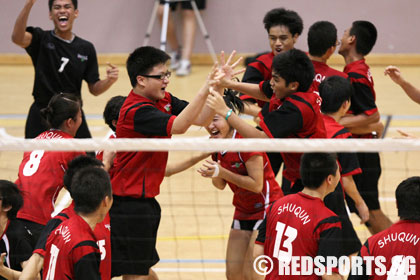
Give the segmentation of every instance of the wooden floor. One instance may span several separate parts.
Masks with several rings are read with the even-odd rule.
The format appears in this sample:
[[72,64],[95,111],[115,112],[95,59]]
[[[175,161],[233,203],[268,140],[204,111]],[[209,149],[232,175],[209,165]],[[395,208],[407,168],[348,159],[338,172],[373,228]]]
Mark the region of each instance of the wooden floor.
[[[162,207],[162,219],[159,233],[158,250],[162,261],[155,267],[161,279],[224,279],[224,261],[228,232],[232,221],[233,209],[231,205],[232,195],[229,190],[217,191],[212,186],[210,181],[200,177],[195,167],[164,180],[161,190],[161,194],[158,198]],[[0,66],[0,128],[0,132],[23,138],[25,116],[33,100],[31,94],[33,79],[33,66]],[[418,129],[420,125],[420,106],[410,101],[400,88],[393,84],[391,80],[383,75],[384,66],[372,68],[377,97],[377,103],[382,115],[393,115],[388,137],[394,137],[398,128],[420,135]],[[394,192],[396,185],[405,177],[419,174],[418,165],[419,152],[408,153],[382,153],[383,171],[380,184],[381,207],[395,222],[397,218],[395,209]],[[98,97],[90,96],[85,84],[83,90],[84,108],[93,137],[104,137],[109,131],[101,117],[106,102],[114,95],[127,95],[130,90],[130,83],[124,67],[120,65],[120,78],[109,91]],[[204,81],[210,68],[206,66],[195,66],[190,76],[182,78],[172,77],[168,90],[183,99],[191,100]],[[0,178],[15,181],[18,167],[22,157],[22,152],[0,152]],[[401,69],[407,78],[420,86],[420,67],[405,67]],[[364,226],[359,225],[358,219],[353,217],[359,235],[363,241],[369,236]],[[191,154],[183,152],[175,152],[170,155],[170,162],[181,160]],[[207,136],[205,129],[193,128],[184,136]],[[104,76],[105,68],[101,67],[101,72]],[[336,69],[343,69],[340,64]]]

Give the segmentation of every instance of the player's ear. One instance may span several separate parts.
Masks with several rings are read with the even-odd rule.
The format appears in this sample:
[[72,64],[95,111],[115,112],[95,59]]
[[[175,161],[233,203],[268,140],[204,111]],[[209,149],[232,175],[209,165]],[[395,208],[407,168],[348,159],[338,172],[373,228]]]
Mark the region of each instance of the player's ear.
[[79,13],[79,10],[77,9],[75,9],[74,13],[74,17],[77,18]]
[[299,82],[295,81],[296,82],[290,82],[288,86],[289,89],[295,92],[296,92],[299,87]]
[[3,212],[7,212],[11,210],[12,208],[12,206],[10,205],[8,206],[2,206],[2,210]]
[[296,43],[299,37],[299,34],[297,33],[292,36],[293,44],[297,44]]
[[142,76],[138,75],[136,78],[137,80],[137,84],[144,87],[145,85],[145,80],[146,78]]

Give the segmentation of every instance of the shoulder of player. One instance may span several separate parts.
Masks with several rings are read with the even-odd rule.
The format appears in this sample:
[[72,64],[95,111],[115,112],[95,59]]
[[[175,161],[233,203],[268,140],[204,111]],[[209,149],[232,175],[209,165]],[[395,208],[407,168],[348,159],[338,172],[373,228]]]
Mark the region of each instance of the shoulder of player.
[[6,235],[8,236],[8,239],[12,238],[19,239],[23,238],[28,237],[29,233],[28,232],[20,221],[16,219],[11,219],[6,231]]

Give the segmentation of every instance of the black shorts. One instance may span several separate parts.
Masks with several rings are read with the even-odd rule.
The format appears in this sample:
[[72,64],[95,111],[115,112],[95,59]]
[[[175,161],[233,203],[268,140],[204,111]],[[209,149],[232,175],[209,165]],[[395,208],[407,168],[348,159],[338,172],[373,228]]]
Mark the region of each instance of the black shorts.
[[[171,10],[176,10],[178,2],[179,3],[181,3],[181,5],[182,9],[186,9],[191,10],[193,9],[191,4],[190,1],[183,1],[169,0],[169,2],[175,2],[170,4]],[[195,0],[197,6],[199,10],[201,10],[205,9],[206,5],[206,0]],[[164,4],[165,2],[165,0],[160,0],[160,4]]]
[[282,179],[282,190],[284,195],[294,194],[299,192],[303,190],[303,186],[304,187],[302,182],[301,179],[296,180],[293,184],[287,179],[283,176]]
[[326,196],[324,200],[325,205],[336,214],[339,218],[341,222],[342,228],[342,240],[341,255],[347,256],[360,250],[362,245],[359,239],[349,218],[345,205],[344,196],[342,187],[340,182],[334,191]]
[[258,230],[259,225],[261,224],[263,220],[242,220],[234,219],[231,226],[232,229],[243,230],[247,231],[251,231]]
[[[380,209],[379,197],[378,188],[378,184],[379,178],[381,174],[381,169],[379,153],[357,153],[358,159],[362,173],[353,176],[355,182],[358,190],[367,205],[370,210],[376,210]],[[348,205],[351,212],[357,213],[357,211],[354,202],[351,198],[347,196],[346,199]]]
[[23,225],[25,229],[28,233],[30,244],[32,247],[32,249],[35,249],[36,244],[45,226],[45,225],[40,224],[35,222],[24,219],[22,219],[18,218],[18,219]]
[[112,270],[112,277],[123,275],[149,275],[149,269],[159,261],[159,256],[156,249],[156,238],[161,216],[161,209],[159,203],[153,198],[141,199],[143,198],[122,197],[114,195],[114,199],[113,204],[110,210],[111,238]]
[[[27,118],[25,128],[25,138],[32,139],[36,137],[43,132],[49,129],[46,122],[41,116],[40,111],[42,108],[34,102],[31,106]],[[92,138],[89,130],[87,124],[83,110],[82,111],[82,123],[77,132],[75,138]]]

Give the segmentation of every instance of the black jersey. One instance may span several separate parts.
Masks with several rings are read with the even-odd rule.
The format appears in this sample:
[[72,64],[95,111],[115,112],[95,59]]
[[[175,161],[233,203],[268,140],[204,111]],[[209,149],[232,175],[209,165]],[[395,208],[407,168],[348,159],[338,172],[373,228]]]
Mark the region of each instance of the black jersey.
[[90,84],[99,81],[98,63],[95,49],[92,43],[75,36],[73,40],[69,41],[64,40],[56,36],[52,30],[45,31],[37,27],[27,27],[26,31],[32,33],[32,39],[31,43],[26,49],[32,60],[35,70],[35,78],[33,90],[33,95],[37,104],[40,108],[46,107],[49,101],[53,95],[61,92],[72,93],[80,97],[82,81],[83,80]]
[[[1,237],[0,244],[0,253],[6,253],[4,265],[14,270],[22,271],[21,263],[29,259],[32,253],[32,248],[30,244],[29,239],[28,233],[23,226],[17,219],[13,219],[8,221],[6,228],[4,232]],[[3,279],[0,275],[0,279]]]

